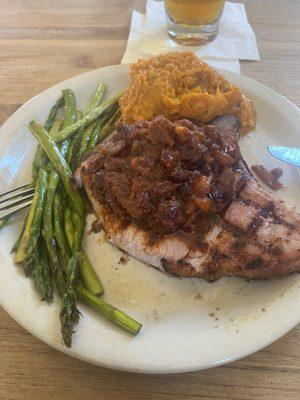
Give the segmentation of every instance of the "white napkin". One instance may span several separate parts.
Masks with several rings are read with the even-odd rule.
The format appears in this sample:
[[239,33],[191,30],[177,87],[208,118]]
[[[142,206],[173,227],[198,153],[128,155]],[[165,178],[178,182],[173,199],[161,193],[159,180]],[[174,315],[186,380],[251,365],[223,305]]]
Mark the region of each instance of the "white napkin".
[[151,0],[147,0],[146,15],[134,11],[132,15],[131,27],[127,47],[121,63],[131,63],[142,57],[148,57],[170,51],[182,51],[190,50],[214,67],[230,70],[239,73],[240,71],[239,59],[255,60],[259,60],[259,55],[257,47],[255,35],[247,19],[244,5],[235,3],[226,2],[221,21],[219,34],[215,40],[209,44],[199,47],[179,45],[171,40],[167,35],[165,18],[164,3]]

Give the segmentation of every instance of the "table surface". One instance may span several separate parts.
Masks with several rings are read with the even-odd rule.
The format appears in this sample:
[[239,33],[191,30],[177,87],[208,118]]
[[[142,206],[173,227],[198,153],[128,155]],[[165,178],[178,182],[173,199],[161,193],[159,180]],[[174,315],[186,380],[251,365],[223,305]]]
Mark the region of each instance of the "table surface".
[[[19,326],[0,307],[0,400],[74,399],[78,400],[95,398],[119,400],[152,399],[159,400],[234,399],[295,400],[300,398],[300,325],[272,345],[245,359],[220,367],[204,371],[169,376],[132,374],[100,368],[69,357],[54,350],[32,336]],[[144,0],[102,0],[0,0],[0,123],[4,122],[16,109],[33,96],[56,83],[95,68],[119,63],[126,47],[131,13],[134,8],[143,12]],[[300,0],[249,0],[245,2],[250,23],[256,34],[261,56],[261,62],[242,62],[242,73],[257,80],[278,91],[299,106],[300,100]]]

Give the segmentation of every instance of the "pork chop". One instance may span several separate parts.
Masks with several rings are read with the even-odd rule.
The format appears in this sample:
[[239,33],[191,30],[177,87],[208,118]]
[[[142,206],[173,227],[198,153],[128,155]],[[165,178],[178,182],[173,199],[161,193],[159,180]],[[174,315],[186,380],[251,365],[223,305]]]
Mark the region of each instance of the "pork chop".
[[[174,169],[167,171],[168,163],[161,173],[166,174],[174,187],[165,195],[166,190],[160,192],[160,199],[153,200],[156,192],[152,190],[153,185],[162,180],[161,176],[154,178],[148,191],[143,191],[143,197],[131,197],[137,185],[137,175],[132,178],[129,185],[126,175],[122,175],[125,184],[115,189],[114,176],[125,169],[129,176],[133,172],[126,169],[136,167],[137,162],[131,157],[128,165],[128,144],[125,139],[137,134],[134,127],[119,127],[124,139],[116,138],[117,132],[96,148],[75,173],[75,177],[79,185],[83,184],[94,209],[97,219],[102,225],[110,242],[137,259],[162,271],[184,277],[201,277],[211,282],[225,275],[233,275],[253,279],[268,279],[282,276],[300,270],[300,215],[278,198],[261,186],[251,173],[239,152],[237,119],[232,116],[218,117],[210,126],[196,126],[194,121],[194,135],[198,135],[206,146],[200,159],[193,157],[193,165],[189,159],[184,170],[179,170],[190,174],[183,183],[177,176],[174,184]],[[184,152],[187,147],[182,148],[173,143],[180,139],[176,138],[165,145],[171,147],[172,151],[167,154],[166,159],[172,161],[180,148]],[[154,129],[156,144],[151,142],[151,149],[161,145],[163,133],[158,129]],[[154,167],[147,165],[150,170],[139,172],[148,179],[153,172]],[[109,164],[105,156],[108,152],[112,158],[115,164]],[[219,136],[215,136],[215,128],[226,142],[221,145]],[[169,205],[160,216],[161,205]],[[182,156],[179,162],[181,166],[186,162]],[[195,187],[195,182],[201,182],[199,195],[199,188]],[[210,134],[216,142],[206,140]],[[177,126],[184,126],[189,124],[176,122]],[[205,177],[204,183],[199,178],[199,174]],[[141,214],[135,212],[140,206]],[[211,182],[205,192],[207,182]],[[196,200],[194,190],[198,190]],[[146,125],[138,127],[145,130]],[[152,199],[149,206],[149,195]],[[139,183],[142,176],[138,175]],[[192,219],[190,216],[192,206]]]

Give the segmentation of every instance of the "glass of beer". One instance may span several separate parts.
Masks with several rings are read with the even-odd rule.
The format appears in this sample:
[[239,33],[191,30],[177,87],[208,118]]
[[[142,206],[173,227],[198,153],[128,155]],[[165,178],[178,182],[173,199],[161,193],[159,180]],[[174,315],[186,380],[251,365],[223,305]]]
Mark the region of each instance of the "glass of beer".
[[225,0],[165,0],[165,6],[167,22],[168,32],[169,37],[179,43],[185,45],[192,45],[196,46],[211,42],[216,37],[218,33],[221,15],[223,11]]

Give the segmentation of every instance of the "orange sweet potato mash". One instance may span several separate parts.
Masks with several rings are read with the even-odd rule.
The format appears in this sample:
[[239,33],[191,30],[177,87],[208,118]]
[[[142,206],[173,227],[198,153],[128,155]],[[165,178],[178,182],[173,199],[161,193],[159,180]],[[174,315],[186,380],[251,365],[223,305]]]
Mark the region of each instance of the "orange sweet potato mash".
[[218,116],[229,113],[239,116],[242,132],[248,132],[255,128],[256,122],[255,112],[251,102],[237,87],[231,84],[211,67],[199,59],[191,52],[174,52],[157,56],[147,60],[142,59],[131,66],[131,76],[132,82],[120,101],[123,123],[133,123],[139,120],[147,120],[156,115],[162,114],[170,119],[181,118],[194,118],[206,123]]

